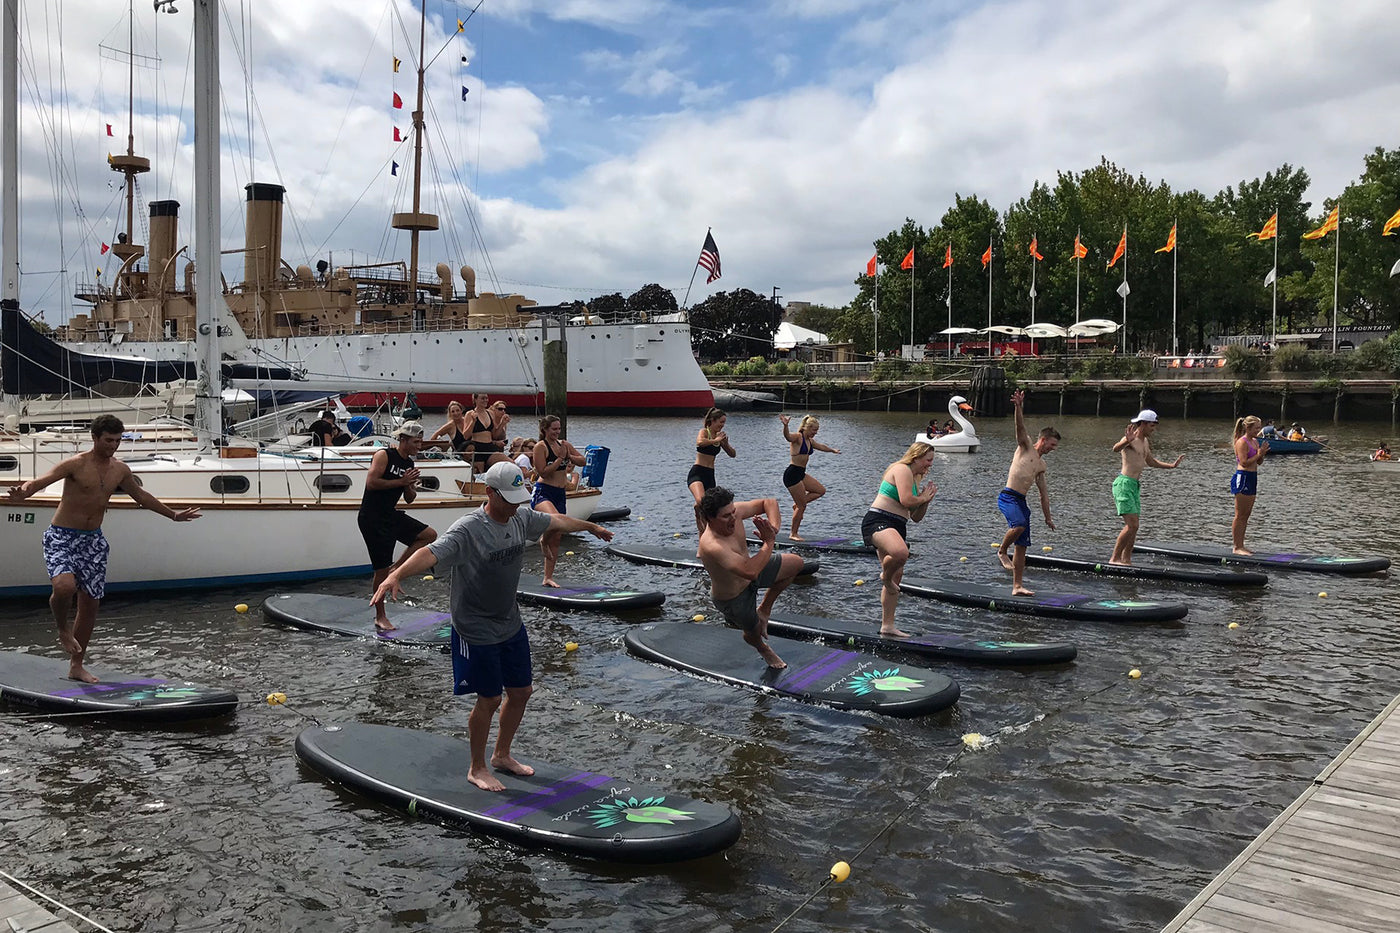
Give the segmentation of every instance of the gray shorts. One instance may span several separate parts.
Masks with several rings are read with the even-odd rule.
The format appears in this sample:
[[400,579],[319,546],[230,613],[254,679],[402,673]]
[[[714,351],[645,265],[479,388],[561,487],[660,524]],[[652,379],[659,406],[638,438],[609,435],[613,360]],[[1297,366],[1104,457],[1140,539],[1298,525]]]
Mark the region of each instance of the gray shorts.
[[748,632],[754,631],[759,623],[756,611],[759,589],[770,586],[777,580],[782,564],[782,555],[775,552],[757,578],[736,596],[723,600],[712,597],[714,604],[728,622]]

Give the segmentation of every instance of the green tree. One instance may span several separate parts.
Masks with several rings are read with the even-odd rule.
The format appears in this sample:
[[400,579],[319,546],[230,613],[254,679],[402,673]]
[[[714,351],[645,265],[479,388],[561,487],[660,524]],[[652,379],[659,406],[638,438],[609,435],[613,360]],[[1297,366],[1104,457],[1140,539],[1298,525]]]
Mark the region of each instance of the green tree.
[[626,299],[626,307],[628,311],[633,313],[644,312],[666,312],[678,310],[678,304],[673,292],[657,284],[653,283],[644,286]]
[[[1231,245],[1232,260],[1218,271],[1223,275],[1235,274],[1247,285],[1231,304],[1218,306],[1220,332],[1271,333],[1273,322],[1273,289],[1262,285],[1273,265],[1274,251],[1277,246],[1279,287],[1278,322],[1282,333],[1311,320],[1316,312],[1315,300],[1299,293],[1312,271],[1312,263],[1304,259],[1300,246],[1302,233],[1313,228],[1304,196],[1311,183],[1307,173],[1286,163],[1260,178],[1239,183],[1238,190],[1228,186],[1215,196],[1213,204],[1225,224],[1224,231],[1236,233],[1240,239]],[[1269,240],[1247,235],[1259,233],[1276,211],[1278,236]]]
[[769,297],[759,295],[748,289],[741,288],[732,292],[717,292],[689,311],[693,350],[702,362],[713,362],[721,360],[742,360],[757,356],[771,358],[773,354],[772,341],[781,319],[781,311]]
[[620,315],[626,312],[627,304],[621,293],[613,293],[608,295],[599,296],[590,300],[587,304],[589,309],[592,314],[607,316]]

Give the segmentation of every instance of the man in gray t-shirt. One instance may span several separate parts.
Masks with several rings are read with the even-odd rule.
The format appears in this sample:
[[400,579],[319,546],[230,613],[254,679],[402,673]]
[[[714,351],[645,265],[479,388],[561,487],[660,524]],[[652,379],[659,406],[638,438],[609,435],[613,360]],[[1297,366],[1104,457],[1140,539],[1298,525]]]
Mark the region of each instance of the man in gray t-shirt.
[[480,509],[454,522],[432,545],[420,549],[389,574],[371,598],[377,607],[388,597],[401,595],[400,579],[440,566],[454,571],[451,591],[452,651],[455,694],[476,693],[478,697],[468,720],[472,761],[467,780],[484,790],[499,791],[505,788],[487,767],[485,749],[492,719],[500,708],[500,729],[489,766],[496,770],[527,777],[535,771],[510,755],[511,742],[521,722],[533,683],[529,643],[516,600],[525,544],[552,530],[564,532],[586,531],[608,542],[614,535],[599,525],[562,515],[541,513],[519,507],[531,497],[519,467],[507,461],[493,465],[484,475],[488,501]]

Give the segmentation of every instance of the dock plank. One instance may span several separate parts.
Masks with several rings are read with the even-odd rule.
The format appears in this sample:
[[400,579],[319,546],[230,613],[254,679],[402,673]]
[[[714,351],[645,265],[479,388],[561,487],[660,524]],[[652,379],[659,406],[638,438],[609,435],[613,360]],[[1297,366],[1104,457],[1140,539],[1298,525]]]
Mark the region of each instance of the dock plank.
[[19,891],[4,882],[0,882],[0,931],[7,933],[12,929],[11,922],[28,933],[78,933],[75,928],[62,920]]
[[1322,772],[1307,789],[1256,838],[1163,929],[1163,933],[1331,933],[1394,933],[1400,913],[1400,697],[1396,697]]

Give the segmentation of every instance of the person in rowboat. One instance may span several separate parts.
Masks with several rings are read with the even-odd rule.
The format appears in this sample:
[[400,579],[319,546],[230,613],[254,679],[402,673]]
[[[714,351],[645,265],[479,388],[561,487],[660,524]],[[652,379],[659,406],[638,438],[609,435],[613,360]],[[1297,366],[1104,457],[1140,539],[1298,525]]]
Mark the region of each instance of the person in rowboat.
[[1233,552],[1240,555],[1253,554],[1244,545],[1245,534],[1257,492],[1257,469],[1270,448],[1268,442],[1258,440],[1262,427],[1262,422],[1258,417],[1251,415],[1237,419],[1233,433],[1233,443],[1237,461],[1237,469],[1231,478],[1230,489],[1235,501],[1235,512],[1231,527]]
[[882,588],[880,594],[882,613],[880,634],[895,637],[909,637],[895,626],[895,615],[904,568],[908,561],[907,526],[909,520],[921,521],[937,490],[936,485],[925,480],[934,458],[935,450],[929,443],[915,442],[906,451],[900,460],[890,465],[883,474],[878,493],[862,521],[861,530],[863,543],[875,547],[880,557]]
[[810,415],[804,416],[795,435],[789,431],[790,418],[786,415],[780,415],[784,438],[790,443],[790,464],[785,470],[781,481],[794,500],[794,508],[789,539],[793,541],[802,541],[798,531],[805,513],[806,506],[826,493],[826,487],[814,477],[808,474],[806,468],[812,452],[818,450],[839,455],[840,450],[815,441],[815,435],[820,427],[818,419]]
[[[1042,457],[1057,448],[1061,435],[1052,427],[1043,428],[1034,444],[1025,428],[1023,415],[1024,391],[1018,390],[1012,394],[1017,442],[1005,487],[998,496],[998,507],[1007,520],[1008,529],[997,552],[998,559],[1005,568],[1013,572],[1013,595],[1035,595],[1023,583],[1027,547],[1030,543],[1030,513],[1026,495],[1032,485],[1038,487],[1041,506],[1047,528],[1055,530],[1048,499],[1047,467]],[[1007,550],[1014,544],[1014,558]]]
[[1158,427],[1158,417],[1155,411],[1145,408],[1128,425],[1122,438],[1112,447],[1113,451],[1121,453],[1121,473],[1113,482],[1113,494],[1117,511],[1123,522],[1123,527],[1118,536],[1110,563],[1128,565],[1132,563],[1132,554],[1139,527],[1141,506],[1140,479],[1145,467],[1176,469],[1183,460],[1185,455],[1179,455],[1173,463],[1167,463],[1157,460],[1152,453],[1149,439]]
[[[455,521],[435,542],[414,552],[385,578],[370,600],[377,605],[402,594],[401,579],[439,566],[453,570],[450,600],[454,695],[477,694],[468,723],[471,760],[467,777],[472,784],[487,791],[505,790],[492,770],[523,776],[533,775],[535,769],[512,758],[511,747],[533,688],[530,646],[516,599],[526,542],[536,540],[551,529],[565,532],[586,531],[606,542],[612,540],[614,533],[596,524],[561,515],[551,515],[520,507],[531,497],[520,470],[513,463],[500,463],[488,468],[483,477],[488,499],[482,507]],[[487,766],[486,749],[492,721],[499,708],[500,724],[495,747]]]
[[[200,517],[199,508],[173,509],[142,488],[134,478],[129,465],[115,458],[125,427],[114,415],[101,415],[91,423],[92,449],[62,461],[46,474],[10,488],[6,501],[17,503],[63,479],[61,499],[43,539],[44,560],[52,583],[50,605],[61,645],[70,657],[69,679],[95,684],[99,680],[83,666],[105,587],[109,547],[101,528],[111,497],[119,491],[128,494],[141,508],[154,511],[176,522],[186,522]],[[76,595],[76,615],[69,618]]]
[[[742,630],[744,640],[755,648],[771,669],[781,669],[787,666],[767,642],[767,625],[776,598],[802,570],[805,561],[795,554],[774,552],[776,530],[781,524],[777,500],[771,498],[735,503],[733,494],[722,486],[705,491],[698,508],[706,524],[700,536],[700,558],[710,576],[712,601],[728,623]],[[761,542],[758,552],[749,554],[743,521],[751,517]],[[758,602],[758,589],[767,586],[763,601]]]

